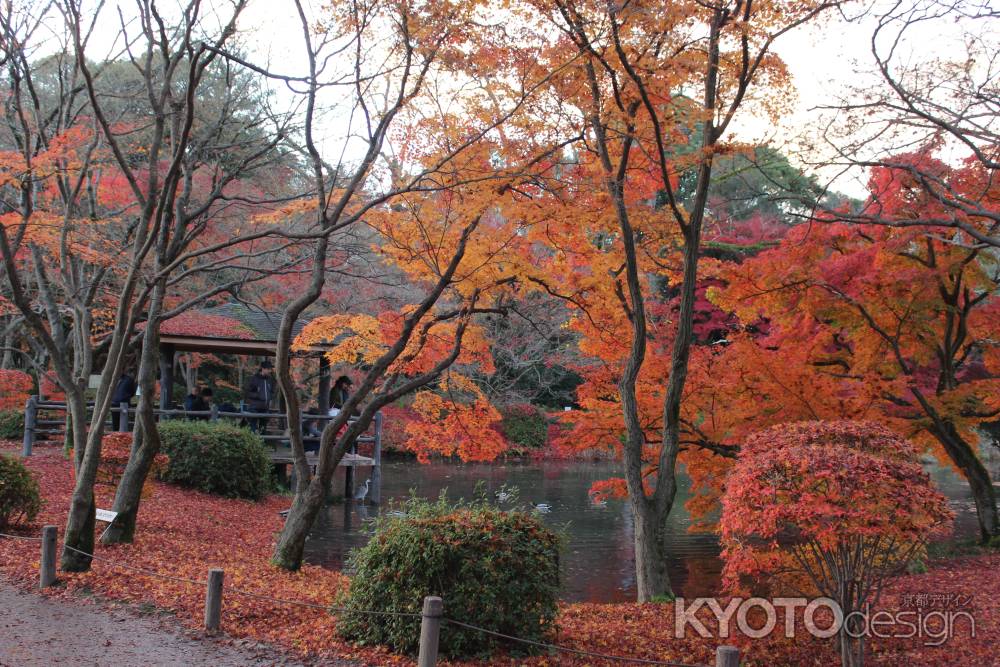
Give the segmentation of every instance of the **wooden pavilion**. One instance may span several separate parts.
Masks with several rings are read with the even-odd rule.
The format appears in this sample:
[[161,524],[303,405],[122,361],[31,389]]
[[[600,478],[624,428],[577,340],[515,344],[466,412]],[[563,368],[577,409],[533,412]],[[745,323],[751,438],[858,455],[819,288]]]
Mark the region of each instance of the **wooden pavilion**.
[[[211,308],[188,311],[163,323],[160,336],[160,406],[156,413],[158,419],[190,417],[215,420],[221,417],[241,420],[257,418],[271,419],[280,422],[286,418],[283,411],[265,414],[249,412],[241,408],[235,412],[220,412],[217,405],[209,412],[189,412],[173,407],[175,355],[179,352],[218,353],[262,357],[275,357],[281,314],[253,308],[240,303],[229,303]],[[380,412],[375,416],[372,434],[359,437],[357,442],[373,444],[373,457],[361,456],[354,451],[345,454],[339,465],[345,469],[344,492],[349,499],[353,494],[355,467],[371,467],[372,486],[369,497],[374,504],[381,500],[381,446],[382,416]],[[29,457],[37,435],[53,435],[62,431],[57,429],[65,422],[66,404],[32,395],[26,407],[23,454]],[[325,356],[326,346],[316,346],[299,354],[318,359],[319,373],[318,402],[322,420],[329,419],[330,368]],[[261,437],[272,446],[270,457],[283,478],[288,465],[292,463],[292,454],[285,435],[263,433]],[[121,430],[126,430],[133,407],[125,403],[112,409]],[[293,328],[294,336],[300,332],[308,321],[298,321]],[[317,465],[317,454],[308,454],[309,465]],[[50,419],[39,413],[53,414]]]

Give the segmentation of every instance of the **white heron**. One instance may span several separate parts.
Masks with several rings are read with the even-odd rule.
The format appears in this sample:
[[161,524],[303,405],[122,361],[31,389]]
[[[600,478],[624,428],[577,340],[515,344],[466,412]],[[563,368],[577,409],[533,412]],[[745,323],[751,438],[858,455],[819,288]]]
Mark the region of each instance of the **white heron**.
[[370,478],[365,481],[363,486],[355,490],[353,497],[354,500],[359,501],[363,503],[368,493],[369,489],[370,482]]

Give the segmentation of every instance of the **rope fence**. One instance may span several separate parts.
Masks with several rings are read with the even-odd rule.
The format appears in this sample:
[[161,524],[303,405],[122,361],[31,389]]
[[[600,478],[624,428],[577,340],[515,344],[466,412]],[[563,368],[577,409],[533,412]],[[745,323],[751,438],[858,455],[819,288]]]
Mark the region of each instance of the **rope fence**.
[[[417,667],[433,667],[437,665],[440,629],[443,623],[490,635],[497,638],[550,651],[630,664],[656,665],[666,667],[708,667],[712,666],[600,653],[522,638],[448,618],[443,615],[443,599],[436,596],[424,597],[422,613],[381,610],[363,610],[285,599],[229,587],[225,593],[239,596],[336,613],[352,613],[379,616],[407,617],[422,620]],[[90,553],[64,544],[64,548],[101,563],[169,581],[206,587],[204,629],[209,632],[218,632],[221,626],[221,618],[224,572],[220,569],[209,569],[207,581],[169,575]],[[45,588],[56,583],[55,569],[57,542],[57,527],[44,526],[40,537],[0,533],[0,538],[41,543],[39,587]],[[731,646],[718,646],[716,652],[715,667],[739,667],[739,649]]]

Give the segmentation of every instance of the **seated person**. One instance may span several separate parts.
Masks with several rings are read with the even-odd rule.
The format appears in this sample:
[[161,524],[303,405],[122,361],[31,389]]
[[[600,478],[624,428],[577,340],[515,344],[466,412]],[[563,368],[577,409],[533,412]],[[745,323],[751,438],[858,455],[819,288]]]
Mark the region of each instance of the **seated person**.
[[[333,417],[338,416],[350,397],[350,389],[353,383],[351,379],[345,375],[341,375],[335,382],[329,394],[329,401],[330,407],[328,415]],[[353,411],[354,416],[360,415],[360,410],[356,407]]]
[[[207,411],[211,410],[211,404],[213,393],[211,388],[205,387],[186,396],[184,400],[184,410],[191,412]],[[191,415],[189,419],[208,420],[210,416],[204,415]]]

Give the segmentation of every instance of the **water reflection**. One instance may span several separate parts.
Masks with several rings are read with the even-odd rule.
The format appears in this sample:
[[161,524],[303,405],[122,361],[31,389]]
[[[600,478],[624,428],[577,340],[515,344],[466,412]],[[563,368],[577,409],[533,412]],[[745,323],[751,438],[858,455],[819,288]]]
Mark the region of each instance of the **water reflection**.
[[[552,511],[542,515],[543,521],[566,534],[566,546],[561,562],[563,570],[563,599],[575,601],[611,602],[635,600],[633,525],[630,508],[626,502],[611,500],[600,506],[593,504],[587,492],[593,482],[620,474],[617,465],[609,462],[547,462],[488,464],[434,463],[424,465],[407,461],[386,463],[383,467],[383,499],[407,497],[411,489],[424,498],[435,498],[445,488],[451,498],[472,496],[477,482],[483,482],[491,494],[505,485],[518,487],[522,504],[547,503]],[[674,509],[668,524],[669,554],[668,569],[675,592],[688,597],[711,595],[718,591],[721,568],[718,539],[713,535],[688,533],[689,518],[682,506],[689,496],[690,481],[682,475]],[[364,545],[369,536],[367,519],[374,517],[381,508],[350,503],[327,506],[319,516],[306,548],[306,561],[332,568],[342,568],[351,549]],[[928,466],[931,476],[952,502],[957,514],[954,533],[962,538],[977,535],[977,526],[967,484],[951,470],[937,466]]]

